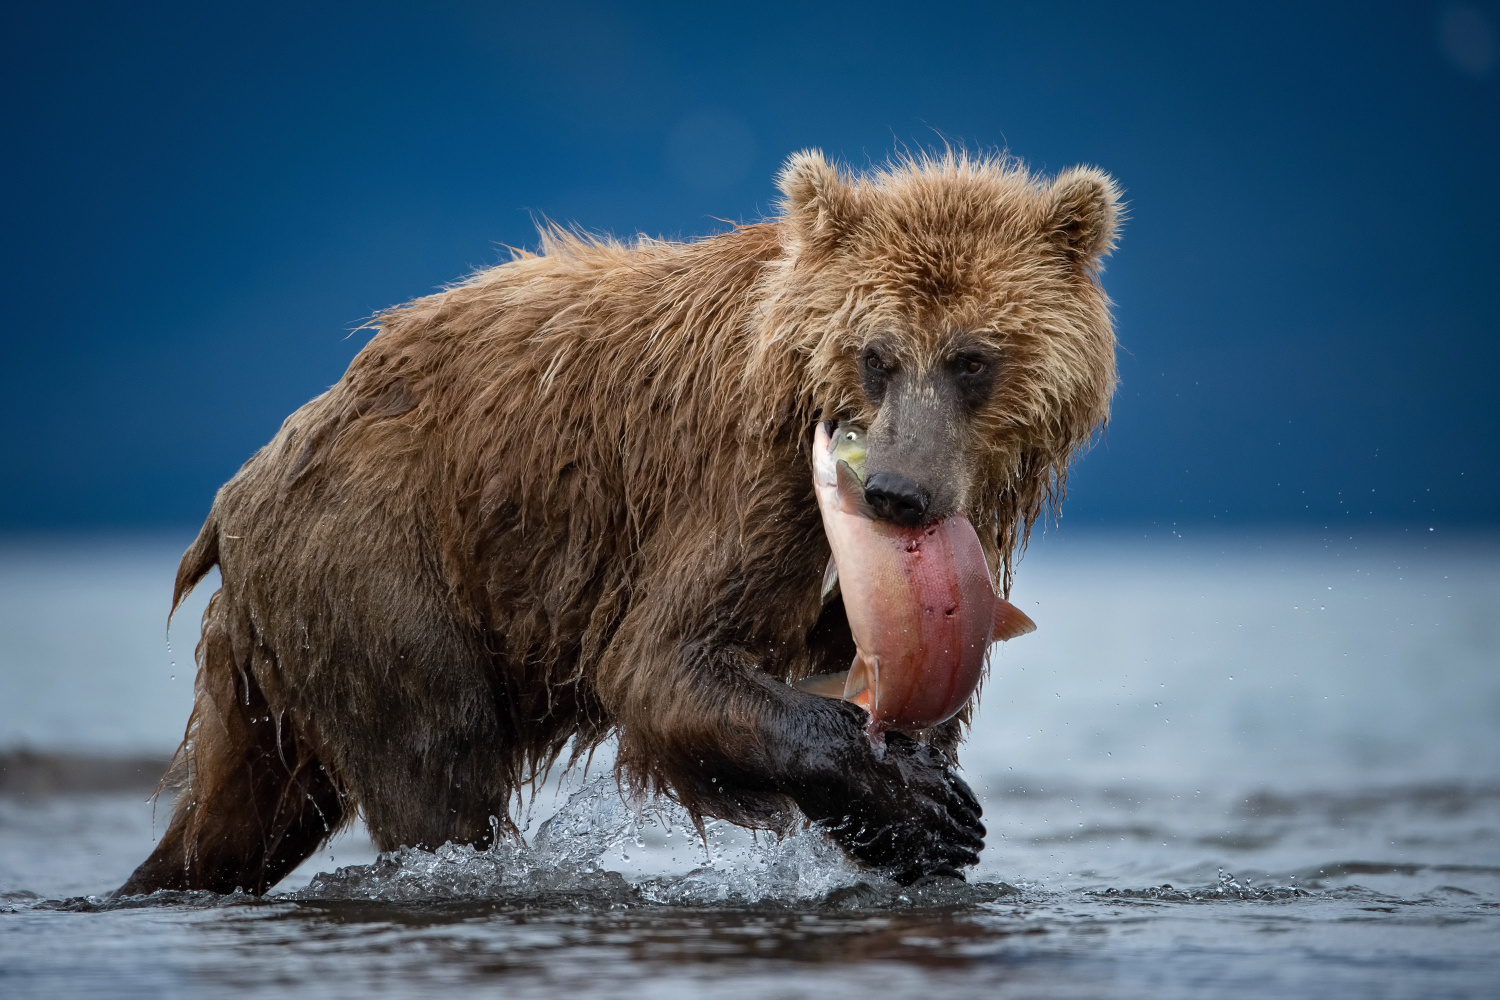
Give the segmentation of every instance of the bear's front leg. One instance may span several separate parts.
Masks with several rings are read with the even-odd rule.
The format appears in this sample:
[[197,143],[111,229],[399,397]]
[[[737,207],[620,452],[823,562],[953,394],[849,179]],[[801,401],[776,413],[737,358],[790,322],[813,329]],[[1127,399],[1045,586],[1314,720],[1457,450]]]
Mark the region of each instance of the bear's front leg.
[[984,844],[980,805],[966,782],[952,771],[943,753],[897,732],[887,732],[884,756],[877,759],[863,730],[868,718],[863,710],[849,703],[806,696],[810,703],[794,702],[779,713],[764,741],[774,758],[779,784],[807,817],[819,823],[850,855],[906,884],[928,874],[960,876],[962,868],[976,864]]
[[620,766],[630,778],[668,790],[693,812],[755,827],[788,830],[795,817],[791,804],[829,833],[852,857],[906,884],[928,874],[959,875],[962,868],[977,863],[984,836],[977,799],[940,752],[897,733],[887,733],[885,754],[877,758],[863,730],[868,718],[858,706],[802,693],[764,671],[759,654],[743,646],[723,624],[686,637],[670,627],[686,605],[674,601],[667,607],[636,607],[624,624],[598,674],[599,692],[620,729]]

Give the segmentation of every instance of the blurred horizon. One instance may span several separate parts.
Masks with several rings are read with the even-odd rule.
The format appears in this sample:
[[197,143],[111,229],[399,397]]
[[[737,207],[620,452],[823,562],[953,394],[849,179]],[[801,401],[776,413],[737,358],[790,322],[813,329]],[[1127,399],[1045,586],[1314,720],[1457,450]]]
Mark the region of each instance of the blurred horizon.
[[752,9],[596,4],[157,4],[147,8],[65,2],[0,10],[0,114],[7,137],[1,279],[9,308],[0,472],[0,535],[192,530],[219,487],[297,406],[332,385],[369,334],[350,332],[375,311],[422,295],[534,243],[541,217],[600,233],[696,237],[774,213],[774,172],[790,152],[814,145],[854,169],[881,163],[894,151],[956,145],[975,151],[1006,150],[1045,174],[1079,162],[1101,165],[1123,184],[1131,214],[1103,282],[1116,304],[1122,381],[1108,434],[1072,473],[1064,527],[1343,533],[1500,528],[1500,415],[1491,374],[1500,361],[1500,201],[1492,193],[1500,145],[1499,4],[1489,3],[1271,4],[1229,10],[1183,4],[951,5],[920,13],[900,4],[759,5]]
[[[1276,533],[1190,534],[1171,543],[1118,530],[1046,536],[1022,563],[1011,598],[1038,622],[1036,633],[996,647],[964,758],[970,770],[1055,782],[1191,784],[1351,787],[1363,781],[1494,781],[1500,777],[1500,676],[1493,668],[1500,630],[1492,610],[1500,593],[1500,533],[1418,531],[1340,542]],[[215,572],[187,597],[166,631],[173,571],[185,537],[121,538],[0,543],[0,753],[166,754],[179,742],[192,704],[199,619],[218,582]]]

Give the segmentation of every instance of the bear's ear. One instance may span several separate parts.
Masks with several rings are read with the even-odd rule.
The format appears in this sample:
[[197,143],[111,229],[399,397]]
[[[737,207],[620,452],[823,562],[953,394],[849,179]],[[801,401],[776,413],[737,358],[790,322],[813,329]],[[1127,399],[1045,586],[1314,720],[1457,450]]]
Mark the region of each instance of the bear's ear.
[[1109,175],[1090,167],[1076,167],[1059,174],[1048,192],[1048,205],[1043,223],[1046,233],[1060,245],[1069,258],[1081,267],[1094,268],[1114,248],[1122,215],[1121,194],[1119,187]]
[[787,161],[777,179],[777,184],[784,196],[783,214],[806,243],[830,246],[837,243],[857,222],[862,214],[857,189],[842,178],[837,168],[826,161],[821,151],[813,149],[793,154]]

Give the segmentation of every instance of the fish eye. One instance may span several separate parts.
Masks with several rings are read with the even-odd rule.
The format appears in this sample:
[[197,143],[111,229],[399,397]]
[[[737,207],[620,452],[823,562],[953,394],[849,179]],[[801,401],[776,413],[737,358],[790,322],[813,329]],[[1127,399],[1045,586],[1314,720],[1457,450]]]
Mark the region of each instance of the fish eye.
[[843,436],[845,441],[853,442],[858,440],[859,434],[857,431],[851,430],[846,432]]

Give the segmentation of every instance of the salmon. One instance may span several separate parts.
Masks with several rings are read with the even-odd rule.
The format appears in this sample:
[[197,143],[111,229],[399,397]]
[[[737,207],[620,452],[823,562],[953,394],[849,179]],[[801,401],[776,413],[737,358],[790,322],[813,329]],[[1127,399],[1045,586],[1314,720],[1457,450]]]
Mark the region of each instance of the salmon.
[[870,714],[866,733],[878,748],[886,728],[923,729],[940,724],[958,713],[978,688],[990,644],[1033,631],[1036,626],[1028,616],[994,592],[976,531],[965,515],[956,515],[924,527],[908,528],[875,518],[865,499],[861,480],[864,452],[862,430],[844,423],[831,435],[828,424],[820,423],[814,435],[812,478],[832,556],[824,584],[825,600],[839,588],[857,651],[849,671],[806,678],[796,685],[806,692],[852,701]]

